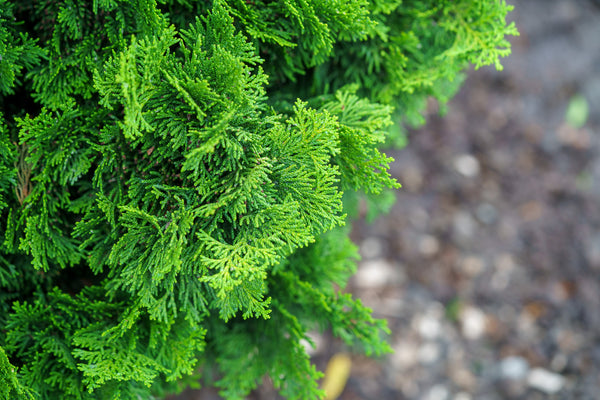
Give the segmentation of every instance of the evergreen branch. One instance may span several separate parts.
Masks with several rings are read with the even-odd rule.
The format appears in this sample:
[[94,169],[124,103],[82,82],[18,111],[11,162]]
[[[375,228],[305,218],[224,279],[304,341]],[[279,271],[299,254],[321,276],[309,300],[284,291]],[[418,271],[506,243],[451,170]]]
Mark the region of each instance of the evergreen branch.
[[509,50],[505,37],[517,31],[504,20],[511,7],[495,0],[422,1],[221,0],[203,3],[184,0],[89,1],[0,1],[0,255],[0,397],[23,399],[132,399],[161,397],[196,380],[199,372],[228,399],[242,399],[268,375],[284,398],[313,400],[324,397],[315,382],[321,375],[311,363],[302,344],[311,328],[329,329],[346,343],[373,355],[390,351],[384,339],[388,328],[357,300],[340,292],[356,268],[357,248],[349,241],[345,212],[363,191],[371,210],[391,205],[389,190],[399,186],[388,172],[392,160],[378,150],[396,129],[395,140],[401,143],[402,123],[418,123],[428,95],[446,101],[460,84],[459,74],[467,64],[496,64]]

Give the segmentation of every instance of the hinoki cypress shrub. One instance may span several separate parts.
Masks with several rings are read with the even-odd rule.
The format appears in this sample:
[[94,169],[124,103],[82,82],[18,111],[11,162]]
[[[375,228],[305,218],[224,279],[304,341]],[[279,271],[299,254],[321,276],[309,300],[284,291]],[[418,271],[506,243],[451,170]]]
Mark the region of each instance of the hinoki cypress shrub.
[[386,324],[343,290],[359,255],[348,238],[344,205],[357,192],[374,196],[398,185],[387,172],[391,160],[376,149],[386,140],[401,142],[401,124],[418,121],[428,95],[445,101],[461,82],[457,75],[469,64],[495,64],[510,51],[505,35],[517,33],[504,19],[510,7],[500,0],[345,1],[341,0],[224,0],[211,2],[187,0],[0,1],[0,399],[146,399],[164,396],[203,377],[203,383],[220,387],[223,398],[241,399],[268,376],[286,399],[317,399],[319,373],[311,364],[302,343],[310,329],[329,329],[353,348],[376,355],[388,352]]

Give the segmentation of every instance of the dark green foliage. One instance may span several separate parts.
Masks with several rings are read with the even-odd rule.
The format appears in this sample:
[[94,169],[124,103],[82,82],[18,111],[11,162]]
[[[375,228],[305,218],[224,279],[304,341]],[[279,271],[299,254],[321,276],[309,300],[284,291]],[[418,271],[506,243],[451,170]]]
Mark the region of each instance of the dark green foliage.
[[6,0],[0,0],[0,95],[10,94],[14,93],[14,88],[22,83],[21,78],[24,69],[30,69],[39,63],[40,59],[45,56],[45,51],[36,45],[36,40],[29,37],[28,33],[18,29],[20,24],[16,20],[14,13],[14,6]]
[[321,1],[315,0],[257,1],[70,1],[0,1],[0,336],[0,399],[131,399],[159,397],[196,382],[200,375],[229,399],[243,398],[268,375],[286,399],[319,399],[318,376],[302,345],[309,331],[329,329],[353,348],[375,356],[388,352],[385,321],[373,319],[368,308],[342,291],[359,256],[348,236],[345,211],[355,209],[359,193],[366,193],[373,209],[390,207],[390,189],[400,186],[387,173],[391,160],[378,150],[401,121],[417,121],[425,98],[432,95],[444,100],[457,85],[456,77],[469,61],[478,66],[496,62],[509,51],[504,36],[516,32],[503,21],[509,8],[500,1]]

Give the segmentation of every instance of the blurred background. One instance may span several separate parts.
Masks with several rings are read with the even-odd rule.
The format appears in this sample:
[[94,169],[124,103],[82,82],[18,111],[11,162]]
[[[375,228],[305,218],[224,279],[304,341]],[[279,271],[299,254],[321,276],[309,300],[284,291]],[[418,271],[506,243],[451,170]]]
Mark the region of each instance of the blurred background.
[[[395,158],[392,172],[403,185],[391,214],[371,224],[357,223],[352,235],[363,256],[358,273],[347,288],[374,310],[375,317],[387,319],[392,330],[390,341],[395,353],[378,360],[350,354],[351,373],[339,400],[397,400],[600,399],[600,3],[592,0],[510,0],[515,9],[508,18],[515,21],[521,35],[511,38],[513,55],[503,60],[503,72],[489,67],[469,72],[464,86],[441,117],[436,103],[429,104],[426,127],[411,131],[407,148],[385,152]],[[322,370],[334,354],[345,351],[343,345],[328,336],[319,336],[312,357]],[[216,393],[208,391],[187,391],[176,399],[216,399]],[[256,400],[267,400],[279,398],[266,385],[251,397]]]
[[503,60],[504,71],[485,68],[470,72],[462,90],[450,104],[446,116],[440,117],[435,104],[431,104],[427,126],[411,132],[407,148],[389,152],[395,159],[394,173],[403,185],[390,218],[379,219],[373,226],[361,225],[354,231],[363,255],[360,272],[353,281],[352,290],[391,324],[394,353],[381,363],[359,364],[341,399],[493,400],[498,399],[600,399],[600,4],[591,1],[512,0],[515,9],[508,17],[515,21],[521,35],[512,39],[512,55]]

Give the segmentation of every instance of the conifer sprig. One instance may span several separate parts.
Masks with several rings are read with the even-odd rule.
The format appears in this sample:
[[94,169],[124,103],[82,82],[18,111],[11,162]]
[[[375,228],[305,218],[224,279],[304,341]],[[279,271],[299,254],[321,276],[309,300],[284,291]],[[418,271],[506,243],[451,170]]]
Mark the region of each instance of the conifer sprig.
[[130,399],[162,397],[203,376],[206,384],[218,386],[226,399],[242,399],[268,376],[284,398],[317,399],[323,396],[316,383],[321,374],[312,365],[303,345],[312,329],[329,329],[349,346],[376,356],[391,351],[385,340],[386,322],[372,318],[370,310],[342,290],[355,268],[358,252],[348,237],[346,208],[357,191],[376,198],[399,186],[387,171],[392,160],[378,150],[400,119],[416,120],[426,95],[446,98],[454,85],[449,83],[466,64],[494,64],[507,53],[506,35],[516,31],[503,20],[510,7],[496,0],[403,2],[396,0],[358,1],[287,0],[265,1],[217,0],[213,2],[176,0],[0,1],[0,309],[0,397],[20,399]]

